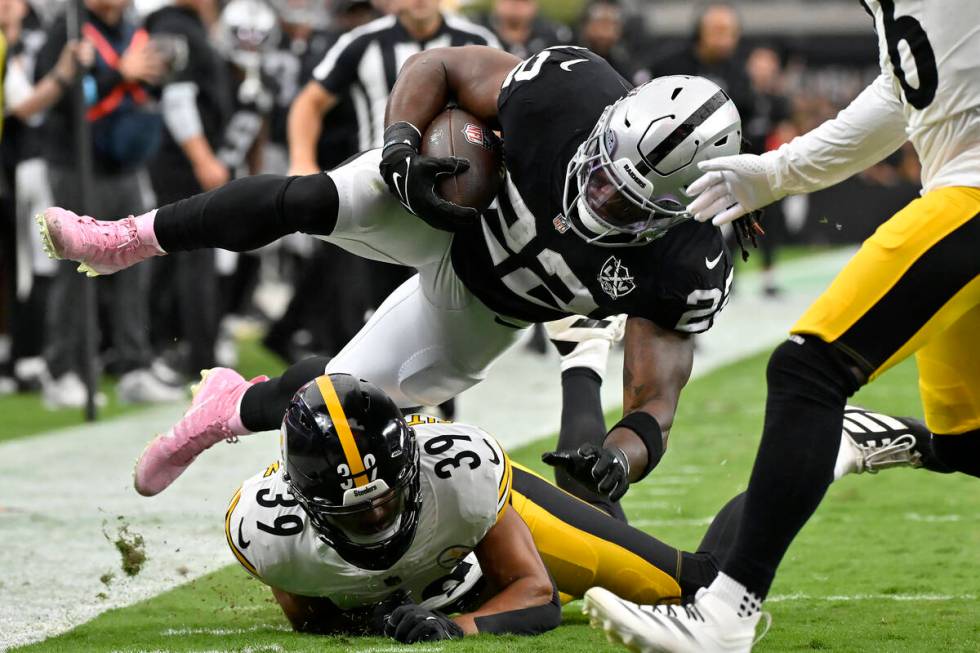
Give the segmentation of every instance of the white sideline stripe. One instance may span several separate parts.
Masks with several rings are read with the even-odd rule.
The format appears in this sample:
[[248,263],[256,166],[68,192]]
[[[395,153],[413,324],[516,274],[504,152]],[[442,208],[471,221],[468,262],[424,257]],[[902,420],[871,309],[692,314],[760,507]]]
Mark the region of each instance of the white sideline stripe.
[[[200,649],[184,650],[183,653],[281,653],[286,650],[279,644],[268,644],[264,645],[248,646],[242,648],[230,649]],[[110,653],[174,653],[169,649],[115,649]]]
[[292,629],[283,625],[277,624],[269,624],[265,625],[259,625],[246,628],[228,629],[230,628],[171,628],[161,631],[160,636],[175,636],[198,635],[202,634],[207,635],[223,636],[228,635],[239,635],[251,633],[272,631],[279,632],[290,632]]
[[[957,514],[933,515],[925,515],[913,512],[904,513],[904,518],[909,521],[929,523],[940,523],[957,522],[971,519],[970,517]],[[972,519],[980,521],[980,513]]]
[[928,601],[926,602],[961,600],[966,601],[976,600],[978,595],[970,594],[932,594],[928,593],[918,594],[898,594],[876,593],[849,595],[834,595],[822,596],[803,593],[792,593],[794,594],[769,596],[765,603],[804,601],[850,602],[857,601],[883,601],[887,600],[903,602]]
[[444,650],[442,646],[422,645],[390,645],[367,647],[350,647],[344,650],[348,653],[439,653]]
[[706,526],[710,524],[715,516],[710,517],[696,518],[674,518],[652,519],[639,519],[631,520],[630,524],[635,527],[639,528],[659,526]]
[[[233,447],[221,444],[204,454],[168,491],[153,499],[140,498],[132,488],[132,465],[152,434],[165,431],[182,414],[183,404],[156,408],[102,423],[58,431],[0,445],[0,570],[0,651],[57,635],[112,609],[131,605],[234,562],[223,537],[222,520],[227,504],[240,482],[279,457],[278,440],[270,436],[246,437]],[[789,289],[778,302],[762,299],[759,276],[743,275],[735,281],[735,294],[713,328],[698,338],[694,377],[768,348],[783,339],[792,323],[853,252],[840,250],[781,264],[778,273]],[[486,427],[506,447],[514,448],[557,430],[561,410],[558,356],[536,357],[519,346],[500,359],[486,381],[460,397],[460,418]],[[142,573],[132,578],[122,576],[118,552],[102,535],[103,521],[113,531],[118,515],[124,515],[133,532],[145,536],[148,559]],[[606,409],[622,404],[622,352],[617,347],[612,354],[602,396]],[[676,485],[645,490],[650,497],[683,495],[689,489]],[[108,588],[98,578],[111,570],[116,577]],[[514,391],[514,378],[523,379],[519,393]]]

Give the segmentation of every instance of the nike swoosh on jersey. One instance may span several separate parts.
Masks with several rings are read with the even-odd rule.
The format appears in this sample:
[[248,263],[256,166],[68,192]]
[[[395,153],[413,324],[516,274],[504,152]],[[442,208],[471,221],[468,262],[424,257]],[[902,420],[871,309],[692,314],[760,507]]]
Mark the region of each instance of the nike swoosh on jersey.
[[714,269],[722,256],[723,252],[722,250],[714,259],[710,260],[705,256],[705,262],[706,268],[710,270]]
[[589,61],[587,59],[581,58],[563,62],[559,65],[561,69],[567,72],[571,72],[571,67],[576,64]]
[[245,541],[243,537],[242,528],[244,520],[243,517],[239,524],[238,529],[238,542],[240,549],[247,549],[250,545],[251,541]]

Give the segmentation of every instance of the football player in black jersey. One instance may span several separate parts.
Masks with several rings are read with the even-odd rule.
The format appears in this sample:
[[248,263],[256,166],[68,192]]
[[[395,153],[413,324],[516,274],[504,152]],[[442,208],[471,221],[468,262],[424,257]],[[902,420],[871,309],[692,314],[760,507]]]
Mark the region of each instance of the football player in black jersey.
[[[693,334],[707,330],[727,300],[732,280],[732,261],[717,230],[689,219],[685,187],[698,176],[697,162],[739,150],[740,122],[732,101],[709,80],[684,76],[661,78],[634,89],[603,60],[582,47],[552,47],[525,61],[494,49],[474,46],[428,50],[409,58],[389,99],[385,148],[362,153],[331,172],[299,177],[257,176],[118,222],[104,222],[53,207],[39,218],[47,248],[53,256],[78,260],[90,275],[111,273],[152,256],[205,247],[247,251],[295,231],[311,234],[368,258],[412,266],[419,272],[389,297],[355,338],[326,367],[326,372],[345,371],[373,381],[402,407],[438,404],[480,381],[493,363],[532,324],[576,314],[599,318],[626,312],[624,417],[608,434],[596,433],[594,443],[546,457],[604,495],[619,498],[629,484],[646,476],[662,458],[680,392],[692,372]],[[263,407],[275,401],[262,380],[229,382],[227,374],[204,379],[189,415],[149,446],[136,467],[136,489],[147,495],[162,491],[202,450],[227,437],[277,428],[282,412]],[[448,103],[455,103],[502,132],[507,175],[495,208],[481,213],[446,202],[434,192],[435,178],[464,170],[465,162],[420,155],[420,132]],[[383,210],[396,199],[384,189],[385,182],[416,216]]]

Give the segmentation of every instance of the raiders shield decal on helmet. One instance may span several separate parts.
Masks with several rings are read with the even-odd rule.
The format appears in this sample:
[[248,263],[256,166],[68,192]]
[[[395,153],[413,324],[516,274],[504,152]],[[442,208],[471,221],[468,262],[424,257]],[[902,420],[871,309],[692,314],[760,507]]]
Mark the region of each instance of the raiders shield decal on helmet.
[[598,280],[603,291],[615,300],[632,292],[636,287],[634,279],[625,265],[615,256],[610,256],[604,263],[598,275]]

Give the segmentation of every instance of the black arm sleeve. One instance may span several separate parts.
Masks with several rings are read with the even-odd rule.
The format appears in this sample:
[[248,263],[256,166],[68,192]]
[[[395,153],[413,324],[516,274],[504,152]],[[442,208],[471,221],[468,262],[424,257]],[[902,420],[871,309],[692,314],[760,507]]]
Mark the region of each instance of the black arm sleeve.
[[542,605],[489,615],[475,618],[474,622],[480,633],[510,634],[525,635],[537,635],[553,629],[561,624],[561,605],[557,586],[552,578],[553,593],[550,601]]
[[186,251],[204,248],[221,248],[238,252],[248,251],[270,243],[290,233],[299,232],[314,235],[329,235],[336,224],[339,200],[335,183],[325,172],[301,177],[287,177],[275,175],[261,175],[235,180],[219,188],[161,207],[156,214],[154,230],[160,245],[167,252]]

